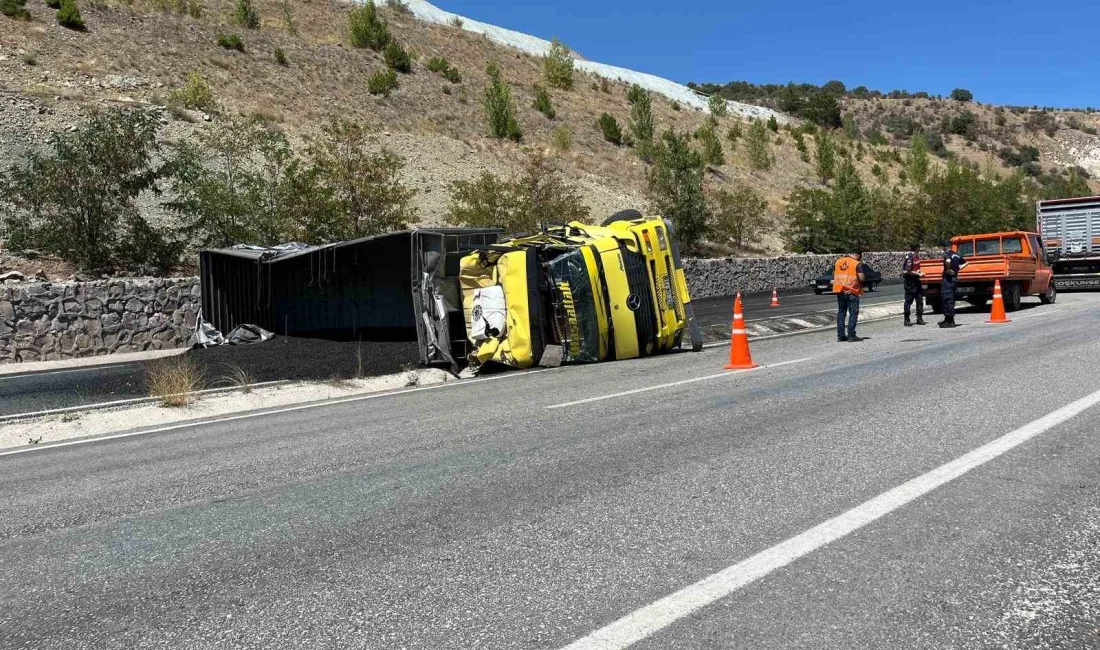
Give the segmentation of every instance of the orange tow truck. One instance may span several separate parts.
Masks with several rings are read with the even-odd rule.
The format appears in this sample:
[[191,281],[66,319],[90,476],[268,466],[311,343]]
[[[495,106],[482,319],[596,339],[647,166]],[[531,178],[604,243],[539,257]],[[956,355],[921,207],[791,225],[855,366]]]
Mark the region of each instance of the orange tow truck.
[[[978,307],[984,307],[993,295],[995,281],[1000,280],[1006,311],[1018,311],[1023,296],[1038,296],[1043,305],[1056,301],[1056,289],[1052,280],[1053,273],[1038,233],[1024,231],[1003,232],[957,236],[951,239],[952,248],[967,262],[959,272],[955,297]],[[922,260],[922,285],[925,297],[933,313],[942,313],[941,291],[943,267],[942,259]]]

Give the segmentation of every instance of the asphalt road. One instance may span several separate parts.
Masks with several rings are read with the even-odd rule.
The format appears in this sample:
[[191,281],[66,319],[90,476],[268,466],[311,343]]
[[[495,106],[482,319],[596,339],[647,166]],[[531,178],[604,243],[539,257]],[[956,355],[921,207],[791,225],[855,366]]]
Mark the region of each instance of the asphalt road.
[[[71,370],[49,371],[0,377],[0,416],[6,416],[129,399],[148,397],[142,363],[129,363]],[[770,308],[770,293],[747,294],[743,298],[747,321],[784,316],[811,311],[831,308],[836,303],[832,295],[816,296],[808,289],[782,293],[780,308]],[[732,297],[704,299],[695,303],[696,316],[703,328],[709,325],[728,325],[732,315]],[[902,296],[900,286],[883,285],[879,292],[868,294],[864,301],[868,304],[899,300]]]
[[[523,373],[87,444],[0,456],[0,648],[561,648],[709,576],[763,556],[784,561],[734,588],[718,588],[694,611],[668,604],[669,619],[637,644],[645,648],[1095,648],[1100,640],[1100,405],[1066,419],[1058,410],[1098,391],[1100,297],[1080,293],[1018,315],[1012,325],[981,325],[984,315],[960,315],[960,329],[902,328],[896,320],[864,324],[862,344],[836,343],[831,332],[757,341],[752,354],[769,368],[723,375],[724,348],[625,362]],[[950,462],[1022,431],[1035,436],[924,494],[916,489]],[[823,544],[820,524],[852,517],[899,490],[912,499]],[[818,539],[797,554],[786,540]]]

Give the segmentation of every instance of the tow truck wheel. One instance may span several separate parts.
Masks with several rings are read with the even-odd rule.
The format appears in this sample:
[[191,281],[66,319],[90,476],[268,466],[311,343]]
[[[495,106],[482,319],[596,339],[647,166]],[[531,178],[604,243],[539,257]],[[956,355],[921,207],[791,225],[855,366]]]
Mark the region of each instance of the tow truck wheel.
[[1019,283],[1012,282],[1003,287],[1004,291],[1003,296],[1004,305],[1007,312],[1012,312],[1020,309],[1021,301],[1021,287]]
[[1055,303],[1057,296],[1057,290],[1052,281],[1048,287],[1047,291],[1039,297],[1042,304],[1047,305]]

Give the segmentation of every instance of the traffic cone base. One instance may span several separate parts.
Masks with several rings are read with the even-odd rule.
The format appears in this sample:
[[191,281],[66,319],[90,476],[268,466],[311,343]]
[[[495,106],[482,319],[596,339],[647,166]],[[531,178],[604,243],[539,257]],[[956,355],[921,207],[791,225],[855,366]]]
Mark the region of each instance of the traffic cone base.
[[734,304],[734,316],[732,326],[729,364],[724,366],[724,370],[745,370],[760,367],[757,363],[753,362],[749,348],[746,330],[744,324],[740,294],[738,294]]
[[779,299],[778,298],[777,289],[773,288],[770,307],[775,308],[780,307]]
[[1012,321],[1007,318],[1003,298],[1002,288],[999,280],[995,281],[993,300],[990,317],[985,323],[998,324],[1009,323]]

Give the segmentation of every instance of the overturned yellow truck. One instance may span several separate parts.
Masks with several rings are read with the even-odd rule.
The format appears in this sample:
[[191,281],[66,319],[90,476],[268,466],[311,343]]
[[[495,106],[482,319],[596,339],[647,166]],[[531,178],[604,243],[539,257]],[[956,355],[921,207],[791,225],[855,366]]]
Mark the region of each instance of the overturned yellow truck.
[[577,222],[549,227],[536,234],[509,238],[461,257],[459,278],[467,335],[472,348],[468,360],[474,368],[493,362],[519,368],[635,358],[661,353],[680,347],[686,336],[693,350],[702,349],[702,337],[695,319],[672,222],[658,217],[645,217],[634,209],[614,214],[598,226]]

